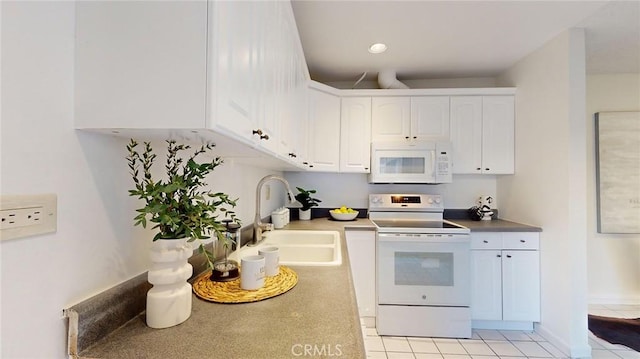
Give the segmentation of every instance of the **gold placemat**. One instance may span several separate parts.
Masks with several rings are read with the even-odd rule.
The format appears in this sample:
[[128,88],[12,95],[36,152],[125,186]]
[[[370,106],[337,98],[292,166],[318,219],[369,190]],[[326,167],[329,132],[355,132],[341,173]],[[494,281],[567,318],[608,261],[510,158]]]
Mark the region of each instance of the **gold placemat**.
[[220,303],[242,303],[255,302],[277,296],[286,292],[293,288],[298,283],[298,275],[290,268],[280,264],[279,274],[275,276],[265,278],[265,285],[261,288],[257,290],[243,290],[240,286],[240,278],[226,282],[216,282],[209,279],[211,275],[211,271],[206,271],[197,277],[193,284],[193,290],[196,295],[203,300]]

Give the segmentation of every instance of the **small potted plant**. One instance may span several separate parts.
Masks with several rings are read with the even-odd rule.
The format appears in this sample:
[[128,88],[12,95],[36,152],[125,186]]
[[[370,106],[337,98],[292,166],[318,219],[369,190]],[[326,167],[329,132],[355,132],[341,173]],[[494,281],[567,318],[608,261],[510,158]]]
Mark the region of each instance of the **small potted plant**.
[[[156,230],[151,250],[152,266],[148,273],[148,281],[155,286],[147,292],[147,325],[153,328],[164,328],[179,324],[187,319],[191,313],[192,286],[187,282],[194,270],[187,260],[193,253],[191,242],[216,236],[223,244],[227,240],[225,234],[227,227],[218,217],[222,214],[235,222],[239,222],[231,208],[235,207],[237,199],[232,201],[226,193],[210,191],[206,189],[205,177],[223,162],[219,157],[215,157],[210,161],[198,162],[196,157],[212,152],[213,144],[203,145],[184,160],[180,153],[190,149],[189,145],[176,144],[174,140],[167,140],[168,150],[165,165],[166,179],[154,179],[151,170],[156,158],[150,143],[145,141],[143,151],[137,151],[138,143],[132,139],[127,146],[128,153],[127,162],[136,189],[129,190],[129,195],[140,199],[144,204],[134,218],[134,225],[141,225],[146,228],[148,221],[154,224],[152,229]],[[213,254],[204,247],[203,243],[199,243],[199,252],[205,255],[209,267],[213,267]]]
[[321,200],[311,197],[311,195],[316,193],[316,190],[306,190],[300,187],[296,187],[299,193],[295,195],[296,200],[300,202],[302,206],[299,210],[299,220],[310,220],[311,216],[311,208],[317,206]]

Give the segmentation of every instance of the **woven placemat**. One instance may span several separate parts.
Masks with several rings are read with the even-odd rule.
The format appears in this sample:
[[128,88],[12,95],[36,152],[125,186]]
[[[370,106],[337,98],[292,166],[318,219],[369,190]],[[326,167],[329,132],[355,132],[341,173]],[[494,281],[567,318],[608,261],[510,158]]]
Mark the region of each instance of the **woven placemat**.
[[240,278],[226,282],[216,282],[209,279],[211,275],[211,271],[207,271],[198,276],[193,284],[193,292],[200,298],[204,300],[219,303],[243,303],[254,302],[274,297],[284,293],[293,288],[298,283],[298,275],[290,268],[280,264],[279,274],[275,276],[265,278],[265,285],[260,289],[251,291],[247,290],[243,290],[240,286]]

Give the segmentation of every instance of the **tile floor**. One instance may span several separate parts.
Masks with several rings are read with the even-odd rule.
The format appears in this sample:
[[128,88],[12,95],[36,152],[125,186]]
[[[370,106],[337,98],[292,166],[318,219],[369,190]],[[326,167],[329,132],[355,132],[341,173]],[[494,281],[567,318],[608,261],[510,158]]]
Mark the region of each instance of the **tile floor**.
[[[374,328],[364,328],[365,342],[367,353],[367,358],[402,359],[466,359],[541,358],[567,358],[560,350],[535,332],[519,331],[474,330],[472,339],[451,339],[407,337],[378,336]],[[589,333],[589,343],[592,348],[592,359],[640,359],[640,353],[624,346],[611,344]],[[636,318],[640,317],[640,305],[590,305],[589,310],[590,314],[613,317]]]

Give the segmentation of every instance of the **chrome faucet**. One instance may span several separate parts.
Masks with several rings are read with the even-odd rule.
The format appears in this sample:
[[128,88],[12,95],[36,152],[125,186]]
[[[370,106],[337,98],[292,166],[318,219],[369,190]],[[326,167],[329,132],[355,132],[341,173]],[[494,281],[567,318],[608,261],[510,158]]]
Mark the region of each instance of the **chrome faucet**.
[[282,177],[274,175],[267,175],[258,182],[256,189],[256,209],[253,227],[254,228],[252,241],[247,245],[254,246],[260,243],[263,239],[263,231],[273,230],[273,225],[269,223],[262,223],[260,212],[261,196],[261,189],[266,182],[273,179],[281,181],[285,185],[287,192],[287,199],[285,205],[287,207],[298,208],[302,207],[302,204],[296,200],[288,182]]

